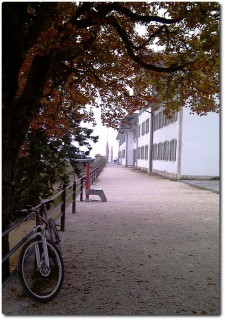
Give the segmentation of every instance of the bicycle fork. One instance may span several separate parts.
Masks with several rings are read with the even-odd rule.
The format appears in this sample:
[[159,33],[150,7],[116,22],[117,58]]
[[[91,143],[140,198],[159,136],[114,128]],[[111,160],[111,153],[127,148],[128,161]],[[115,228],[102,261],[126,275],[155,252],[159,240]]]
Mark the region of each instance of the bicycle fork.
[[[35,235],[41,238],[41,241],[37,243],[35,243],[35,255],[36,259],[37,269],[41,274],[43,276],[48,276],[50,272],[50,265],[49,254],[47,244],[47,240],[45,236],[43,234],[45,231],[42,225],[42,231],[40,232],[37,231],[37,229],[35,226]],[[43,250],[44,256],[42,259],[41,255],[41,250]],[[37,227],[40,228],[40,226]]]

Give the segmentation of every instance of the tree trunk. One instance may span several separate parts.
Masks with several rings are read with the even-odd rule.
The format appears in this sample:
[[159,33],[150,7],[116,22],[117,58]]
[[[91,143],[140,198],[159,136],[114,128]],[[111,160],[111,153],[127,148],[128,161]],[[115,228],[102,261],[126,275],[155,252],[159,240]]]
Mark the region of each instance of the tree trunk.
[[[50,54],[44,58],[39,56],[34,59],[31,67],[26,86],[22,94],[15,104],[9,105],[7,102],[4,106],[3,119],[3,130],[2,134],[3,138],[3,165],[2,169],[3,175],[3,214],[2,218],[3,224],[2,223],[3,231],[7,229],[9,225],[13,200],[13,183],[16,167],[16,163],[19,151],[24,141],[31,121],[34,115],[37,113],[44,86],[48,78],[54,59],[54,54]],[[9,248],[7,235],[3,243],[2,254],[5,255],[8,251]],[[8,264],[4,264],[4,269],[3,273],[4,277],[9,273]]]
[[[54,60],[55,54],[51,53],[47,56],[38,56],[34,58],[28,76],[26,85],[22,94],[16,101],[15,97],[17,92],[19,79],[19,73],[27,51],[34,45],[36,40],[43,29],[47,20],[51,15],[52,10],[57,6],[57,2],[42,4],[38,9],[38,15],[28,33],[26,31],[26,24],[29,23],[29,15],[27,15],[27,7],[30,3],[5,2],[2,6],[2,80],[3,84],[2,89],[2,160],[2,231],[8,229],[10,222],[10,217],[12,212],[13,196],[14,192],[13,185],[17,159],[20,148],[24,141],[30,123],[38,108],[43,92],[44,86],[49,76]],[[9,248],[8,235],[2,239],[2,255],[8,254]],[[3,264],[2,274],[3,280],[9,275],[9,264],[7,262]]]
[[[7,230],[10,224],[11,209],[13,202],[13,183],[12,185],[13,178],[13,174],[15,165],[15,161],[12,161],[13,158],[10,153],[10,142],[6,143],[5,139],[3,137],[3,161],[2,170],[3,174],[2,181],[2,231]],[[2,259],[9,251],[9,239],[8,234],[2,238]],[[10,272],[9,269],[9,261],[7,260],[2,266],[2,280],[4,281],[8,276]]]

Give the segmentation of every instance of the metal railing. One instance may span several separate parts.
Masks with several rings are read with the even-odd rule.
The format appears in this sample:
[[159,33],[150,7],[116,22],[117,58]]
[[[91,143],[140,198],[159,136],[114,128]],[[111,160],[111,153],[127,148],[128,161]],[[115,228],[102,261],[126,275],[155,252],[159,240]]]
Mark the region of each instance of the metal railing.
[[[72,213],[75,214],[76,212],[76,201],[79,196],[81,201],[83,201],[83,193],[85,189],[85,185],[86,177],[82,176],[80,179],[74,180],[69,186],[63,185],[62,190],[60,191],[48,200],[56,200],[56,205],[49,210],[48,218],[53,216],[57,214],[57,218],[53,220],[55,220],[57,227],[60,227],[59,231],[65,231],[65,216],[68,208],[72,203]],[[33,233],[32,229],[31,231],[22,238],[17,244],[12,247],[9,251],[2,259],[2,264],[8,260],[10,265],[10,258],[22,245],[26,243]],[[20,226],[25,222],[32,218],[33,212],[31,212],[25,217],[21,219],[12,225],[6,230],[2,234],[2,238],[10,234],[14,230]],[[102,164],[97,167],[91,170],[90,175],[90,183],[93,184],[103,169],[106,164]],[[16,266],[10,273],[8,277],[3,282],[2,286],[4,287],[11,279],[17,270]],[[36,209],[41,205],[39,205],[32,209],[34,210]],[[60,224],[57,223],[60,222]]]

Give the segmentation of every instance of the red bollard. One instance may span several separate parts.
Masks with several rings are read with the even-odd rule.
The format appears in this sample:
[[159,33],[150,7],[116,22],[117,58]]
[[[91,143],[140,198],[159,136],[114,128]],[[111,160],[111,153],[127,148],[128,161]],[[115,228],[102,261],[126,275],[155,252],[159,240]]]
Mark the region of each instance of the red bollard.
[[[89,201],[89,194],[87,194],[88,193],[87,190],[90,190],[91,181],[90,164],[91,163],[95,161],[95,158],[87,157],[88,158],[80,159],[76,159],[76,161],[80,164],[86,164],[86,185],[85,183],[86,192],[86,200]],[[80,201],[83,201],[83,195],[82,190],[83,186],[82,181],[81,179],[81,188]]]

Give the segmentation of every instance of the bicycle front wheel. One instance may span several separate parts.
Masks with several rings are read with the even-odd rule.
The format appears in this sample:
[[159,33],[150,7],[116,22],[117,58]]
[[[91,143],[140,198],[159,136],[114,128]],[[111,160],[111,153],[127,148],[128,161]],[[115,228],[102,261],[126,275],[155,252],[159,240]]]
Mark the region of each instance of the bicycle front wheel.
[[49,259],[50,266],[47,266],[46,259],[44,254],[43,243],[41,238],[37,238],[31,239],[23,248],[20,255],[18,266],[18,272],[20,281],[25,292],[32,298],[38,301],[43,302],[47,302],[53,299],[57,295],[61,288],[63,282],[64,276],[64,268],[62,259],[60,254],[57,248],[51,241],[47,240],[47,248]]

